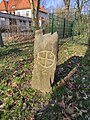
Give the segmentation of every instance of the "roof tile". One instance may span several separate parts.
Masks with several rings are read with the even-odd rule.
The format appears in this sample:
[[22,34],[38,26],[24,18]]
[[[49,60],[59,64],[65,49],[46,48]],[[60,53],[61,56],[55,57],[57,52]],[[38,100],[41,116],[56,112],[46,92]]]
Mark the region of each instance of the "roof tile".
[[[23,9],[30,9],[31,7],[29,1],[30,0],[9,0],[8,5],[8,11],[10,12],[11,11]],[[0,11],[5,11],[6,9],[4,3],[4,2],[3,0],[0,4]],[[39,10],[42,12],[46,13],[46,12],[42,6],[41,5]],[[37,4],[36,0],[34,0],[34,6],[36,9]]]

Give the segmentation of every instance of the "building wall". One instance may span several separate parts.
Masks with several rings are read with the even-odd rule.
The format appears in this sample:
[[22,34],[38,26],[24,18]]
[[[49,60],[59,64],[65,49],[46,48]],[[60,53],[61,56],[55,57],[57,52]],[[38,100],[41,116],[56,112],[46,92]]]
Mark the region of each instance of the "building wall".
[[17,10],[15,11],[15,15],[17,15],[26,17],[30,17],[31,19],[31,9],[25,9],[23,10]]
[[0,12],[4,13],[8,13],[5,11],[0,11]]
[[[30,17],[31,19],[31,9],[26,9],[22,10],[16,10],[15,13],[17,15],[26,17]],[[42,12],[39,12],[39,19],[40,17],[45,19],[45,21],[48,17],[48,15]],[[39,20],[39,26],[41,27],[43,25],[41,20]],[[36,16],[36,10],[35,12],[35,18]]]
[[0,27],[7,25],[6,24],[6,22],[5,18],[1,18],[0,16]]
[[[14,31],[14,27],[16,31],[17,28],[20,28],[21,31],[30,30],[31,30],[31,18],[20,16],[8,14],[0,12],[0,27],[6,29],[7,30],[11,30],[12,27]],[[17,25],[17,26],[16,27],[16,25]]]
[[42,17],[46,20],[48,18],[48,14],[42,13],[44,12],[39,12],[39,17]]
[[[31,9],[25,9],[23,10],[17,10],[15,11],[15,15],[18,15],[26,17],[30,17],[31,19]],[[44,12],[39,12],[39,17],[44,17],[42,18],[47,19],[47,14],[43,13]],[[35,18],[36,16],[36,11],[35,13]]]
[[[23,16],[26,17],[30,17],[31,19],[31,9],[25,9],[23,10],[17,10],[15,11],[15,15]],[[39,17],[44,17],[42,18],[47,19],[48,18],[48,14],[42,13],[44,12],[39,12]],[[2,11],[0,12],[7,13],[6,11]],[[36,13],[35,11],[35,15],[36,17]]]
[[[31,18],[31,9],[25,9],[23,10],[17,10],[15,11],[15,15],[27,17]],[[39,18],[44,18],[44,20],[46,20],[48,15],[49,14],[42,13],[44,12],[39,12]],[[30,23],[22,21],[24,20],[18,21],[17,19],[17,24],[20,25],[18,24],[22,25],[26,25],[27,23],[30,24]],[[39,25],[40,27],[44,26],[44,21],[43,23],[42,19],[39,20]],[[4,24],[8,24],[9,25],[11,23],[7,23],[9,22],[4,20],[3,22]],[[1,11],[4,13],[6,13],[6,11]],[[36,16],[36,11],[35,13],[35,18]]]

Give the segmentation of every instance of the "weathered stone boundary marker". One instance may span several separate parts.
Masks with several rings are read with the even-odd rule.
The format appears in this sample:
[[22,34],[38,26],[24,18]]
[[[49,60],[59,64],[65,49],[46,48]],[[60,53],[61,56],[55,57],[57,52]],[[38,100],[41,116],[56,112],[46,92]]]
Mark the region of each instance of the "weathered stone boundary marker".
[[58,43],[58,37],[57,33],[51,34],[50,33],[48,34],[43,35],[42,31],[40,30],[39,30],[35,32],[34,50],[34,63],[33,76],[31,84],[31,86],[35,89],[39,90],[44,93],[49,92],[52,90],[52,85],[54,81],[54,75],[56,68],[57,63],[57,59]]

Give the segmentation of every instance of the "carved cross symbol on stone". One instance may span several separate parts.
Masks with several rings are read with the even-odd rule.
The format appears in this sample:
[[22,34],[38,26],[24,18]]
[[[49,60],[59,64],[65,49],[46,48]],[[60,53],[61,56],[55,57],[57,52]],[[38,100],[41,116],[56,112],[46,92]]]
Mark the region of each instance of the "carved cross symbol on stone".
[[39,64],[43,67],[45,68],[49,68],[52,67],[55,62],[55,55],[51,52],[53,51],[42,50],[44,51],[40,51],[37,55],[37,59],[38,63]]

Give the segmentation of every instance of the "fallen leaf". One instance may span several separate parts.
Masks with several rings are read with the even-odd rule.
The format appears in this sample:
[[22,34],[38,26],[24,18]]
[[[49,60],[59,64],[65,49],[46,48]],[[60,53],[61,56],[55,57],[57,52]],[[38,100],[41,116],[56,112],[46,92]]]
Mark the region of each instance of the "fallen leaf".
[[76,96],[78,100],[80,99],[80,95],[79,92],[76,92]]
[[79,115],[82,116],[83,112],[82,114],[82,111],[79,111]]
[[67,107],[66,112],[71,115],[72,113],[73,115],[75,111],[74,106],[70,107]]
[[59,101],[59,105],[63,108],[65,109],[65,104],[63,100],[60,102]]
[[67,99],[68,97],[68,101],[69,100],[73,98],[72,96],[68,95]]

